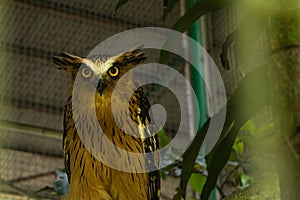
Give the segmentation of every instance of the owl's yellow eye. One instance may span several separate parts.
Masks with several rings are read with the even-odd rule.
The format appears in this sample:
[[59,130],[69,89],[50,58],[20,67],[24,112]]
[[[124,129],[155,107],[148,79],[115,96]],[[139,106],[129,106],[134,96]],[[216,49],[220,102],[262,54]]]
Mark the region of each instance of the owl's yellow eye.
[[89,67],[84,67],[83,69],[82,67],[81,73],[84,78],[88,78],[91,77],[92,73],[91,69],[87,68]]
[[117,77],[118,76],[120,71],[118,67],[114,66],[112,67],[108,70],[108,74],[113,78]]

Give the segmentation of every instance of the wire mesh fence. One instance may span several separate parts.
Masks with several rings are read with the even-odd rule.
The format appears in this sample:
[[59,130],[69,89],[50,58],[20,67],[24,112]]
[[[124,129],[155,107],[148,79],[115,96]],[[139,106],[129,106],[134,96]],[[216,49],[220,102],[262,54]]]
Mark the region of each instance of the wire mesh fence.
[[[0,168],[1,188],[0,199],[27,199],[26,196],[35,196],[37,191],[53,183],[55,170],[64,168],[62,149],[62,128],[63,108],[69,94],[69,78],[67,74],[56,69],[55,65],[51,61],[51,56],[64,51],[77,55],[84,56],[100,42],[113,35],[132,28],[150,26],[171,28],[180,16],[180,6],[175,7],[163,22],[162,18],[163,8],[162,1],[152,0],[145,1],[133,0],[116,12],[114,10],[116,1],[107,1],[92,0],[88,1],[80,0],[57,1],[53,0],[5,0],[0,2],[0,49],[1,53],[0,64],[1,68],[0,79],[0,139],[1,143],[0,160]],[[236,7],[230,7],[206,18],[206,25],[208,45],[208,51],[218,66],[222,70],[219,56],[222,44],[229,33],[235,29],[238,23]],[[167,90],[160,90],[152,86],[146,86],[147,96],[154,102],[163,104],[170,115],[164,128],[168,134],[172,135],[176,130],[180,121],[180,116],[178,108],[178,102],[169,100],[176,98]],[[230,58],[233,68],[228,72],[222,72],[228,95],[231,95],[241,78],[240,72],[235,62],[233,50],[231,49]],[[162,198],[171,199],[177,187],[170,187],[175,180],[169,178],[162,185]],[[149,60],[157,60],[159,55],[158,51],[148,50]],[[57,198],[49,192],[42,192],[40,197],[49,198]],[[179,66],[178,70],[184,73],[184,64],[177,60]]]

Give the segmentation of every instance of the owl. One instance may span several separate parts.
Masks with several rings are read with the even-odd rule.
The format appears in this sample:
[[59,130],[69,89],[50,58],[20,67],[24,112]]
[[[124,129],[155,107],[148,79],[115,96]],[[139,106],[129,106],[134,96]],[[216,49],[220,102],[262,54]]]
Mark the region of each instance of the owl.
[[[63,143],[65,166],[70,185],[68,199],[87,199],[110,200],[114,199],[123,200],[133,199],[144,200],[154,200],[159,199],[160,191],[160,177],[159,170],[139,172],[127,172],[110,166],[107,162],[103,162],[97,155],[103,155],[108,156],[110,161],[116,165],[124,165],[133,161],[131,160],[130,153],[146,154],[158,150],[159,147],[157,134],[153,133],[150,125],[151,120],[149,115],[150,105],[144,93],[142,88],[138,88],[132,77],[131,69],[143,62],[146,58],[143,52],[138,49],[135,49],[115,55],[96,55],[84,58],[66,53],[65,52],[53,57],[53,62],[58,65],[58,68],[63,70],[70,74],[71,80],[70,95],[65,106],[64,118]],[[150,157],[131,164],[134,165],[138,164],[145,166],[150,163],[158,165],[158,157]],[[127,156],[120,156],[114,148],[129,152]],[[118,81],[126,75],[126,81],[122,82],[121,86],[116,87]],[[112,112],[112,106],[117,109],[115,113]],[[129,95],[128,101],[123,97]],[[100,129],[94,127],[100,127],[103,133],[102,135]],[[125,130],[131,130],[130,134]],[[133,91],[131,95],[127,93]]]

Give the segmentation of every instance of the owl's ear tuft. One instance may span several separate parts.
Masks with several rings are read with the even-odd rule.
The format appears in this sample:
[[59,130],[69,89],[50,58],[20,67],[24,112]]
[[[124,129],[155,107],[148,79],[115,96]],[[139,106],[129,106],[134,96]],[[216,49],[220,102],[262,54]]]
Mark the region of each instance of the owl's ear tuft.
[[68,72],[71,72],[78,69],[82,63],[83,62],[83,58],[76,56],[65,52],[61,52],[63,53],[56,55],[58,56],[52,56],[52,59],[55,64],[58,65],[58,69],[64,70]]
[[142,52],[139,48],[141,47],[137,47],[133,49],[132,50],[121,53],[115,56],[114,55],[115,60],[115,64],[123,66],[122,65],[126,66],[131,65],[136,65],[142,62],[146,59],[144,52]]

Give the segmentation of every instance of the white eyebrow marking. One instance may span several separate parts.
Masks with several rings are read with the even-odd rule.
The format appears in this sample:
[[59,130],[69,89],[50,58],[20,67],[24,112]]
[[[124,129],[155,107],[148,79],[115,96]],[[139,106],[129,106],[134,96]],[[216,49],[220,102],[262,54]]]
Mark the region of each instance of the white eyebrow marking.
[[105,63],[104,61],[103,68],[104,69],[108,69],[113,65],[114,61],[113,59],[108,59]]
[[93,69],[95,65],[95,63],[94,62],[87,59],[84,59],[84,64],[88,66],[89,68]]
[[88,59],[83,59],[83,63],[92,70],[94,71],[94,73],[99,75],[102,74],[106,73],[108,69],[112,66],[115,61],[114,57],[109,58],[105,60],[101,59],[101,57],[95,59],[94,60],[92,59],[86,58]]

